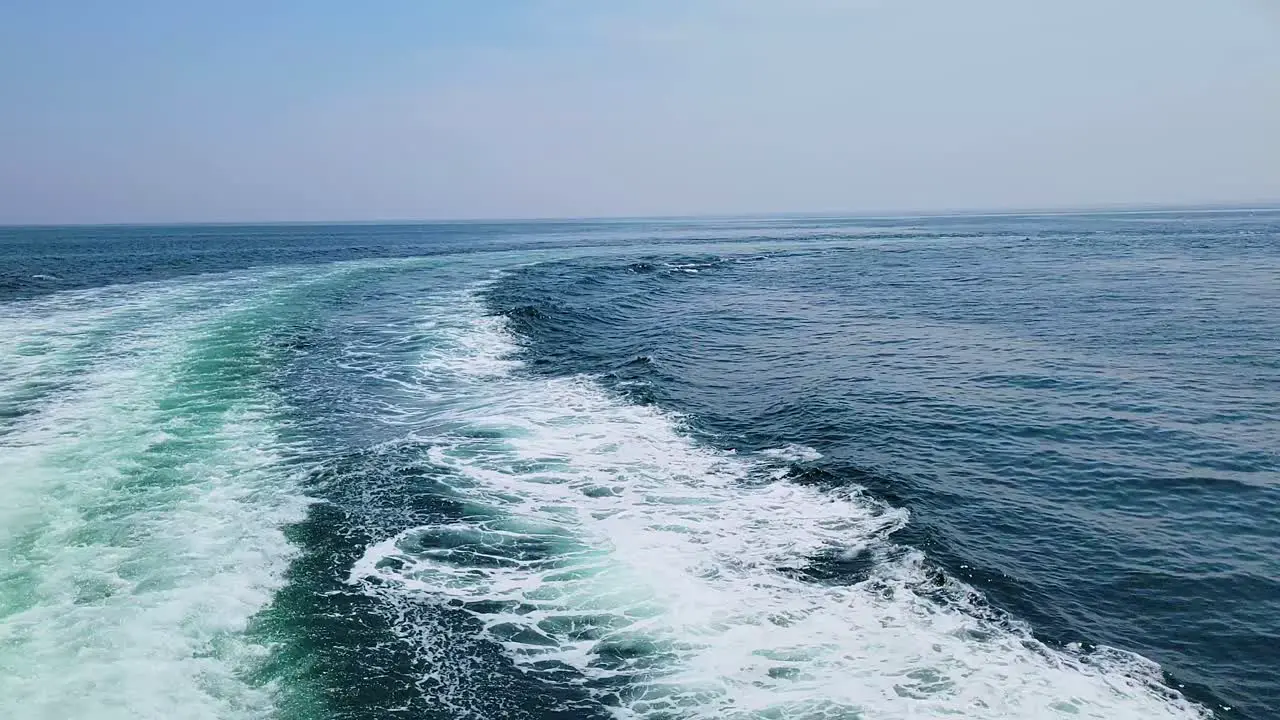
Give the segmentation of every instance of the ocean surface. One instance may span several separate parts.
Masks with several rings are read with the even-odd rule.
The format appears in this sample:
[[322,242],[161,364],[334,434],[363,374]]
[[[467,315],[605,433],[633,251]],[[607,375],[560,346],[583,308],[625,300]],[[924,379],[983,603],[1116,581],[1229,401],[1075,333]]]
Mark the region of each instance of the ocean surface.
[[1280,718],[1280,211],[878,219],[750,219],[482,224],[0,228],[0,717],[15,719],[665,719]]

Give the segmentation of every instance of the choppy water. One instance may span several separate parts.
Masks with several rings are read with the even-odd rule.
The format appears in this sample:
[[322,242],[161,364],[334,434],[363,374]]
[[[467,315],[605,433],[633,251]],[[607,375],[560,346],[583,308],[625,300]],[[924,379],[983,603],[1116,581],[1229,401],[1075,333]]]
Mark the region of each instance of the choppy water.
[[243,227],[0,229],[0,716],[24,718],[1272,718],[1280,713],[1280,213],[1219,213],[987,218]]

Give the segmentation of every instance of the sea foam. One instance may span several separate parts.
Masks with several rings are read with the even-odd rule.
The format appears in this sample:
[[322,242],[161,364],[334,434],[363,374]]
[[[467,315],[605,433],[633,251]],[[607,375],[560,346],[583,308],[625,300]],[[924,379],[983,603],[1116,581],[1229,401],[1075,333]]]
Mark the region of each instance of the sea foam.
[[[422,361],[423,391],[443,399],[431,432],[417,437],[434,466],[454,479],[455,493],[468,512],[456,521],[412,528],[373,544],[351,570],[349,581],[394,608],[413,603],[446,603],[467,609],[479,622],[482,634],[528,672],[572,672],[574,680],[626,718],[792,718],[1193,718],[1207,713],[1161,684],[1159,667],[1137,655],[1106,648],[1091,653],[1047,647],[1019,623],[988,609],[974,590],[932,568],[920,552],[895,544],[892,533],[909,521],[906,512],[869,497],[858,489],[824,490],[787,481],[779,469],[789,462],[817,460],[816,452],[797,446],[750,458],[697,444],[681,431],[682,419],[655,409],[626,404],[587,377],[549,378],[526,373],[515,360],[519,340],[473,296],[454,296],[428,312],[427,323],[439,341]],[[825,582],[809,570],[833,559],[866,567],[863,577],[848,583]]]
[[223,377],[223,370],[243,361],[244,343],[233,331],[257,311],[259,278],[221,278],[71,292],[6,307],[4,360],[27,380],[49,380],[51,391],[33,397],[15,378],[0,386],[28,409],[0,434],[0,679],[0,713],[9,718],[255,718],[273,713],[271,688],[247,683],[243,672],[267,651],[242,635],[251,616],[267,604],[280,584],[293,552],[280,528],[300,518],[305,506],[282,460],[273,425],[274,399],[237,376]]

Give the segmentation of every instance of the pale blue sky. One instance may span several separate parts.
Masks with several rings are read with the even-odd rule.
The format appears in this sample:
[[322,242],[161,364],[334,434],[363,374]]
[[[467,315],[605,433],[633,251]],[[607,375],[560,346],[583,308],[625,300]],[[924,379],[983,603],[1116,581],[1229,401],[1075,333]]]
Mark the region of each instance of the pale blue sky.
[[1279,201],[1280,192],[1280,0],[538,0],[335,2],[0,1],[0,223],[375,219],[900,211]]

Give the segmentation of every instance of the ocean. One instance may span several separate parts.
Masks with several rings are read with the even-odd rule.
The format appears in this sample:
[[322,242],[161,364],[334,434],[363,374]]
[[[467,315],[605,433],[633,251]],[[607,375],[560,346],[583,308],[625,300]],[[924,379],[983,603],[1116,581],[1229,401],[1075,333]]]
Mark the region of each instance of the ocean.
[[0,718],[24,719],[565,719],[1280,718],[1280,211],[1217,211],[904,218],[773,218],[496,223],[0,228]]

